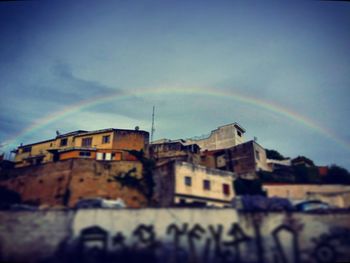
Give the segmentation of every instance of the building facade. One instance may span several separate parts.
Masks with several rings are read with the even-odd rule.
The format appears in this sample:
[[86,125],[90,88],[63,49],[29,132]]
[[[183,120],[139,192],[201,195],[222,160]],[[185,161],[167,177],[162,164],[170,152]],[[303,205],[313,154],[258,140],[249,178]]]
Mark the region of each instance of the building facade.
[[225,125],[221,126],[211,132],[209,136],[205,138],[192,138],[186,140],[186,144],[198,144],[202,152],[207,150],[210,151],[214,150],[230,148],[244,142],[244,137],[245,129],[241,127],[238,123],[232,123]]
[[149,151],[150,157],[152,157],[156,162],[160,163],[175,160],[188,162],[196,164],[200,164],[200,147],[196,144],[185,144],[185,140],[164,140],[152,143],[149,147]]
[[206,206],[221,207],[230,206],[232,198],[234,197],[233,186],[234,175],[232,173],[215,169],[210,169],[203,166],[193,164],[185,162],[171,161],[157,166],[154,172],[154,176],[156,184],[155,191],[155,199],[160,207],[183,206],[187,206],[202,207]]
[[256,172],[261,170],[265,171],[269,171],[270,169],[267,164],[266,152],[264,148],[254,141],[247,141],[249,142],[242,143],[236,146],[226,149],[217,150],[213,151],[206,151],[202,153],[202,164],[208,167],[223,170],[229,171],[234,173],[242,178],[249,179],[255,179],[256,175]]
[[62,135],[58,134],[56,138],[31,144],[22,145],[15,150],[15,167],[21,167],[35,165],[43,163],[52,162],[74,158],[78,158],[102,160],[114,160],[118,161],[123,160],[136,160],[133,156],[128,153],[128,151],[133,150],[148,152],[149,132],[139,130],[111,129],[107,129],[92,131],[85,131],[81,130],[68,133]]

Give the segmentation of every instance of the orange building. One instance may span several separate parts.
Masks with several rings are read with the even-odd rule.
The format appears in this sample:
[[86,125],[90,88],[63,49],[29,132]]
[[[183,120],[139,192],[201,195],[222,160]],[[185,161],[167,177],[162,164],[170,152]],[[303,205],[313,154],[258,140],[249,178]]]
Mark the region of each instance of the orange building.
[[78,158],[102,160],[112,160],[121,161],[119,160],[131,161],[136,160],[134,156],[130,155],[128,151],[133,150],[142,150],[147,154],[149,139],[149,133],[138,129],[132,130],[109,128],[111,129],[107,129],[92,131],[86,131],[80,130],[64,134],[59,134],[53,139],[20,146],[15,150],[15,167],[22,167],[63,160]]

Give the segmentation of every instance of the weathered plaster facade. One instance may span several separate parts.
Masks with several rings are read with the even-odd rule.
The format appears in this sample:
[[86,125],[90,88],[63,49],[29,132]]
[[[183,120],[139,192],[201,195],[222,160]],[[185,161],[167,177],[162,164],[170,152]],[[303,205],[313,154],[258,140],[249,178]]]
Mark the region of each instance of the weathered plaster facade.
[[161,163],[165,161],[170,161],[175,160],[188,162],[196,164],[200,164],[200,149],[198,145],[194,144],[184,144],[184,141],[180,140],[174,141],[167,141],[156,143],[152,143],[149,147],[150,153],[150,157],[151,157],[158,162]]
[[45,141],[21,146],[16,150],[15,163],[16,167],[21,167],[74,158],[96,159],[103,160],[133,160],[127,152],[129,150],[142,150],[148,154],[149,133],[145,131],[137,130],[109,129],[103,129],[105,130],[89,131],[83,131],[81,130],[65,134],[57,135],[55,139]]
[[182,206],[211,206],[222,207],[229,206],[234,195],[233,188],[233,175],[232,173],[215,169],[211,169],[201,166],[185,162],[173,161],[157,166],[154,174],[156,183],[155,198],[161,207]]
[[267,164],[266,153],[264,148],[254,141],[247,141],[249,142],[242,143],[236,146],[226,149],[211,151],[207,151],[202,153],[202,163],[204,166],[233,172],[237,175],[243,178],[249,179],[253,179],[257,176],[255,172],[260,170],[269,171],[270,169]]
[[244,136],[245,130],[237,123],[228,124],[223,126],[218,127],[217,129],[212,131],[208,138],[194,139],[187,139],[185,144],[198,144],[203,152],[207,150],[210,151],[220,149],[224,149],[229,148],[235,146],[244,142]]

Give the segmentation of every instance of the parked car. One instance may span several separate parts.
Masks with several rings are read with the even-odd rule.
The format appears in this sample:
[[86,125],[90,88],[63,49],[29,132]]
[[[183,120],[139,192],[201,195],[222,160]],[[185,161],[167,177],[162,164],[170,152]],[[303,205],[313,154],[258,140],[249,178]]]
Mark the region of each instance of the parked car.
[[125,203],[122,199],[119,198],[115,200],[111,200],[100,198],[91,198],[87,199],[83,199],[76,203],[75,208],[79,209],[90,208],[118,208],[118,209],[127,207],[126,206]]
[[243,195],[241,196],[236,196],[232,201],[232,207],[238,209],[236,210],[253,212],[262,211],[293,211],[294,209],[293,205],[291,203],[288,199],[284,198],[274,197],[268,197],[257,195]]
[[296,210],[296,211],[307,212],[322,212],[333,209],[333,207],[332,207],[328,204],[319,200],[304,200],[306,201],[302,201],[294,205]]

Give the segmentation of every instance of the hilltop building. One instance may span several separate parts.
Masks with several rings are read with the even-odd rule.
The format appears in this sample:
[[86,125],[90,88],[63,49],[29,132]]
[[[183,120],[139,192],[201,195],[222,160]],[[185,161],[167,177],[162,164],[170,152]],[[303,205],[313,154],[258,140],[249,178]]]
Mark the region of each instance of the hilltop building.
[[109,129],[87,131],[80,130],[64,134],[59,134],[53,139],[26,145],[21,145],[15,152],[15,169],[2,169],[0,179],[0,185],[17,192],[21,195],[23,201],[30,204],[38,205],[74,207],[79,200],[90,198],[100,198],[111,199],[122,198],[128,207],[145,207],[148,201],[144,194],[135,188],[123,187],[117,178],[127,175],[140,179],[143,175],[144,165],[130,150],[143,151],[148,156],[149,132],[139,130]]
[[266,152],[264,148],[254,141],[249,141],[227,149],[216,150],[212,151],[206,151],[202,153],[202,164],[207,167],[214,168],[222,170],[230,171],[234,173],[242,178],[247,179],[252,179],[256,178],[256,172],[261,170],[268,171],[271,169],[267,166]]
[[196,144],[185,144],[185,140],[167,140],[163,139],[152,143],[149,148],[150,155],[157,163],[161,163],[173,160],[182,161],[198,164],[200,163],[200,147]]
[[230,148],[244,142],[244,137],[245,129],[241,127],[237,122],[221,126],[211,132],[209,136],[204,138],[196,138],[187,139],[185,144],[196,144],[200,147],[201,151],[212,151],[214,150]]
[[233,186],[234,174],[230,172],[216,169],[212,169],[202,166],[186,162],[176,161],[169,161],[164,163],[157,165],[154,172],[154,176],[156,184],[155,191],[155,199],[160,207],[169,207],[173,206],[188,207],[202,207],[206,206],[221,207],[230,206],[232,198],[234,197]]
[[148,152],[149,132],[138,130],[112,129],[105,129],[93,131],[86,131],[80,130],[60,135],[59,133],[55,138],[48,140],[20,146],[15,150],[15,167],[21,167],[65,160],[73,158],[78,158],[102,160],[114,160],[118,161],[123,160],[135,160],[135,158],[126,152],[129,150],[141,150]]

